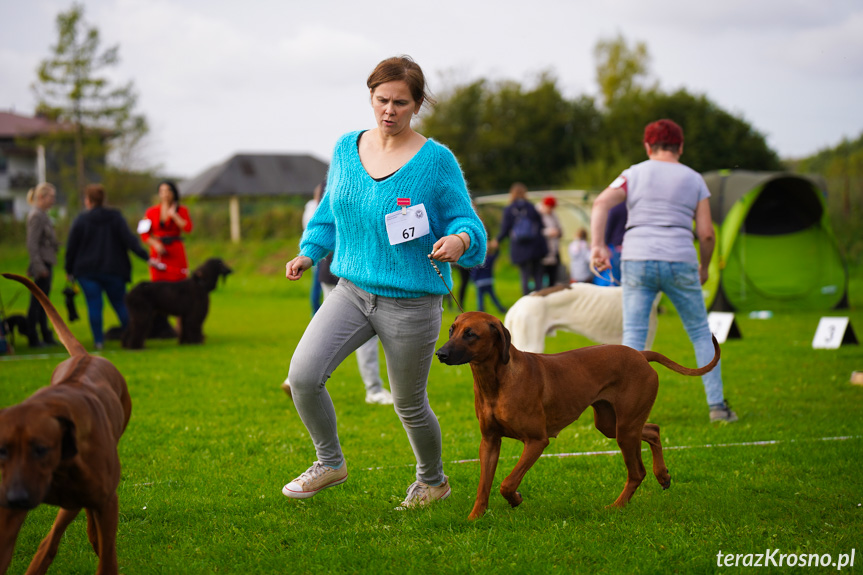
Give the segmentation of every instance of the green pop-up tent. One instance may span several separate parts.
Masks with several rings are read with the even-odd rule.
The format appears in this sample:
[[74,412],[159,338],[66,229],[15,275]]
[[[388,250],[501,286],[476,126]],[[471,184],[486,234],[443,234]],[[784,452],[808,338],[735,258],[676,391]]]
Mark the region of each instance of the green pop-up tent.
[[847,270],[833,234],[826,207],[822,183],[815,177],[776,172],[718,171],[703,174],[711,194],[710,203],[714,223],[718,231],[715,256],[719,261],[710,266],[718,270],[718,281],[705,285],[705,295],[708,308],[716,311],[789,310],[793,309],[824,310],[847,306]]

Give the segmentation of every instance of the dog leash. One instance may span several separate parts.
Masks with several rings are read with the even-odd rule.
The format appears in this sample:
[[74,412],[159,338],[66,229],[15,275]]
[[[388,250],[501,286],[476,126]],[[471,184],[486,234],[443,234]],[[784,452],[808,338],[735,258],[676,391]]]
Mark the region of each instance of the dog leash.
[[150,266],[161,271],[167,271],[177,273],[179,273],[184,276],[188,275],[188,268],[182,268],[174,266],[171,266],[152,257],[148,263]]
[[439,277],[444,284],[453,300],[461,312],[464,313],[464,311],[462,307],[451,290],[443,277],[441,272],[429,253],[429,261]]
[[611,284],[618,286],[622,284],[617,279],[613,275],[610,267],[608,271],[609,275],[609,278],[604,278],[598,271],[592,261],[589,268],[593,274],[596,278],[601,279],[608,282],[610,277]]

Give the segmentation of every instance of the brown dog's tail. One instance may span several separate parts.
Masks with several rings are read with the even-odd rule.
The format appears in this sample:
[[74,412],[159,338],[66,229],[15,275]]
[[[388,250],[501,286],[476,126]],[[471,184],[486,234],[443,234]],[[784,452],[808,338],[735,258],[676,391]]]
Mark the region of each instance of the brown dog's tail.
[[30,290],[40,303],[44,309],[54,328],[60,340],[64,345],[71,356],[87,355],[86,349],[73,335],[52,303],[40,288],[27,277],[9,273],[2,273],[3,277],[16,281],[24,285]]
[[657,362],[674,371],[684,375],[696,376],[704,375],[712,370],[720,360],[720,346],[715,336],[712,336],[715,354],[710,363],[700,368],[688,368],[680,365],[663,355],[657,352],[651,351],[643,351],[641,352],[649,362]]

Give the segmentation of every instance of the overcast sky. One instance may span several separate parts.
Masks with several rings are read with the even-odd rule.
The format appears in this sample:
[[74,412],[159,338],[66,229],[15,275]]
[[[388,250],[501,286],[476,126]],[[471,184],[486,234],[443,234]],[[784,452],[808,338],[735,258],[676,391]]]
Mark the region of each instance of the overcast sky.
[[[593,50],[598,40],[623,35],[629,42],[644,41],[651,55],[651,74],[666,92],[681,88],[706,97],[754,126],[783,158],[805,156],[863,133],[863,0],[481,0],[436,0],[428,2],[365,2],[351,0],[85,0],[85,19],[101,31],[104,47],[120,44],[121,63],[113,71],[118,80],[133,80],[140,95],[139,108],[153,128],[142,159],[177,177],[191,177],[239,152],[310,153],[328,162],[337,136],[350,130],[374,127],[365,80],[377,62],[392,55],[409,54],[423,67],[433,92],[480,77],[518,81],[530,86],[541,71],[552,71],[567,98],[597,94]],[[56,41],[56,15],[72,6],[69,0],[0,0],[0,109],[31,115],[35,102],[30,88],[38,65]]]

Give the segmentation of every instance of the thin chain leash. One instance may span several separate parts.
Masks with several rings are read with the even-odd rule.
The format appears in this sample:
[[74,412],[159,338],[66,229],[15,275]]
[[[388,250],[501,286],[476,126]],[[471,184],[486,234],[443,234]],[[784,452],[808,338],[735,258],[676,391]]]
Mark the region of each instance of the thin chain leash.
[[460,312],[465,313],[461,305],[447,284],[440,270],[433,259],[432,260],[431,253],[429,256],[429,261],[432,266],[441,280],[444,284],[453,300],[456,304],[460,311]]

